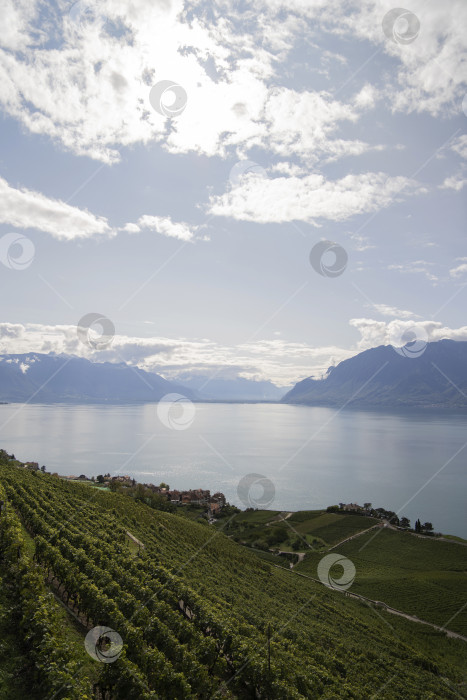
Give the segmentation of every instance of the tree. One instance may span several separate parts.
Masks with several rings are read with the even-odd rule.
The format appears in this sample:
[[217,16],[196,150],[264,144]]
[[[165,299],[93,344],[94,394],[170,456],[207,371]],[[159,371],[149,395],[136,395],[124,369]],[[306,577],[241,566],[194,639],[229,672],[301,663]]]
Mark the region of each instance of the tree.
[[415,523],[415,532],[420,533],[421,529],[421,524],[419,519],[417,519]]
[[421,529],[428,533],[432,533],[433,529],[433,527],[432,523],[428,522],[425,522],[421,527]]
[[365,510],[370,510],[372,506],[372,503],[370,502],[365,502],[363,506]]
[[96,479],[97,482],[101,484],[105,482],[105,479],[103,475],[98,475]]
[[159,486],[159,488],[164,489],[170,490],[169,489],[169,485],[164,482],[161,482]]
[[46,472],[46,468],[44,464],[43,466],[42,464],[41,470],[44,474]]
[[400,520],[400,526],[404,528],[409,528],[410,526],[410,521],[408,518],[404,517],[403,516]]

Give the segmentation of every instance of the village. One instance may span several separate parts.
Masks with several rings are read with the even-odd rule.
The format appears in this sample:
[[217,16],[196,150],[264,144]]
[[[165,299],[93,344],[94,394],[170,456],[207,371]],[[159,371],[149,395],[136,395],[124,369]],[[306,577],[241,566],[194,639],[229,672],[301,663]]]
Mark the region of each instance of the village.
[[[170,489],[167,484],[161,483],[159,486],[149,483],[141,485],[146,489],[150,490],[154,494],[167,499],[167,501],[176,506],[196,506],[205,507],[211,516],[219,513],[226,504],[226,499],[223,493],[217,492],[212,495],[210,490],[202,489],[194,489],[184,490]],[[104,488],[108,487],[112,490],[124,490],[137,486],[138,482],[133,478],[128,475],[122,475],[112,476],[108,473],[103,475],[94,476],[90,478],[85,475],[75,476],[73,475],[62,477],[72,481],[90,481]]]

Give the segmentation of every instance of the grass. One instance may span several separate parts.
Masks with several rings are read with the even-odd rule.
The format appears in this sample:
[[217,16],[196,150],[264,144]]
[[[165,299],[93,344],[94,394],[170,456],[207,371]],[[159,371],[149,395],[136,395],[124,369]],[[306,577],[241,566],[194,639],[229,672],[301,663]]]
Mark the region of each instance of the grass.
[[297,519],[291,516],[290,522],[301,535],[313,535],[321,539],[330,546],[334,545],[345,539],[354,535],[359,532],[369,528],[378,523],[377,519],[364,516],[322,512],[319,514],[314,513],[311,518],[303,520],[302,518]]
[[[391,530],[382,530],[364,535],[340,546],[337,551],[352,561],[356,568],[356,578],[352,585],[351,591],[385,603],[409,614],[467,636],[467,608],[462,610],[466,602],[467,566],[467,548],[455,543],[417,538],[410,534]],[[295,570],[317,577],[317,564],[323,554],[311,553]],[[336,569],[336,577],[340,576],[340,569]]]
[[[287,519],[279,519],[281,511],[256,510],[239,512],[226,526],[226,533],[232,535],[236,541],[246,545],[261,548],[265,547],[292,552],[307,552],[311,548],[323,550],[376,524],[379,521],[374,518],[349,514],[331,513],[322,510],[316,511],[299,511],[294,513]],[[221,519],[215,525],[220,528],[226,523]],[[278,533],[277,539],[271,536],[273,532]]]
[[251,511],[242,511],[238,513],[235,517],[235,521],[240,524],[249,524],[264,525],[272,520],[279,515],[281,511],[265,510],[255,510]]

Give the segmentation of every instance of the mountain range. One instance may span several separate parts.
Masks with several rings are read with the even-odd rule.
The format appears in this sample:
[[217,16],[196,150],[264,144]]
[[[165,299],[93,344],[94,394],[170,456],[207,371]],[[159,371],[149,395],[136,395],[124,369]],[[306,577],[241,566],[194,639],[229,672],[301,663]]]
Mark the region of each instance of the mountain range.
[[123,363],[98,363],[74,356],[35,353],[0,355],[0,402],[19,402],[28,401],[49,403],[60,402],[99,402],[118,403],[159,401],[165,394],[178,393],[192,400],[221,401],[276,401],[283,396],[284,390],[267,381],[260,382],[241,378],[224,379],[215,376],[183,375],[183,381],[169,381],[154,373],[145,371]]
[[269,381],[256,381],[240,377],[230,378],[217,377],[216,375],[191,375],[181,374],[178,379],[184,386],[189,388],[201,398],[210,401],[220,401],[224,400],[235,401],[279,401],[283,396],[286,389],[277,386]]
[[179,393],[191,399],[196,398],[194,393],[189,389],[168,381],[158,375],[121,363],[93,363],[88,360],[74,356],[32,353],[22,354],[0,355],[0,401],[15,402],[29,401],[49,403],[58,402],[104,402],[115,403],[157,401],[169,393]]
[[372,408],[376,407],[467,408],[467,341],[442,340],[428,344],[415,353],[410,351],[410,346],[396,351],[393,346],[380,346],[360,353],[330,368],[323,379],[308,378],[299,382],[283,396],[283,390],[268,381],[257,382],[239,377],[230,379],[216,377],[182,374],[179,381],[169,381],[158,375],[123,363],[96,363],[75,356],[33,353],[0,355],[0,402],[97,402],[122,403],[158,401],[166,394],[177,393],[196,401],[280,401],[292,404],[365,407]]
[[391,346],[381,346],[365,351],[330,368],[323,379],[308,378],[298,383],[283,397],[282,402],[294,404],[369,407],[467,408],[467,342],[446,339],[427,344],[416,352],[412,352],[410,345],[398,350]]

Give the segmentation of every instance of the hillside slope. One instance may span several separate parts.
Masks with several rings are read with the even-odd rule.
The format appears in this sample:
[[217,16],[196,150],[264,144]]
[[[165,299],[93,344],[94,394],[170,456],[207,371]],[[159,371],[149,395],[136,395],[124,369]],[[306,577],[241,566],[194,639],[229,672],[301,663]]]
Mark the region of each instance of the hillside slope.
[[[19,515],[34,539],[37,568],[76,613],[77,606],[84,626],[107,625],[121,635],[125,649],[116,662],[101,664],[98,686],[110,688],[112,699],[186,698],[351,698],[443,698],[455,700],[462,688],[465,644],[403,620],[387,620],[384,612],[375,611],[320,584],[266,564],[219,532],[172,514],[155,511],[125,495],[100,492],[89,487],[5,464],[0,467],[0,498],[7,500],[7,513],[0,518],[0,553],[9,551],[9,562],[17,549],[8,548],[8,521]],[[128,531],[145,545],[136,555],[128,546]],[[72,687],[58,693],[55,698],[83,698]],[[270,666],[268,660],[268,636],[270,640]],[[79,676],[81,687],[86,679]]]
[[419,357],[406,357],[397,353],[392,346],[382,346],[365,351],[330,368],[326,377],[320,380],[308,378],[298,383],[281,399],[285,403],[316,405],[349,405],[361,407],[404,407],[467,408],[467,342],[443,340],[428,345]]

